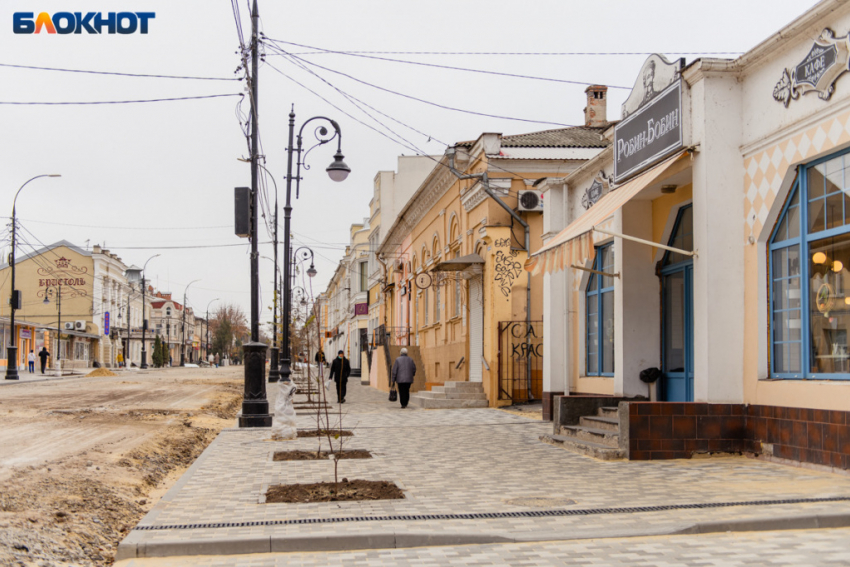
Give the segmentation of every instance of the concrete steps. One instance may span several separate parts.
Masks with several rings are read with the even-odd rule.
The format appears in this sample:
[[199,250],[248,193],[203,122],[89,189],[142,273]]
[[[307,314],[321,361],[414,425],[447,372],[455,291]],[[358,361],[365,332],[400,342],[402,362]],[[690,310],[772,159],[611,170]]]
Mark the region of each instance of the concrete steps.
[[618,448],[613,448],[609,446],[565,436],[550,434],[552,435],[541,435],[540,440],[549,444],[567,449],[573,452],[596,458],[603,460],[612,460],[623,459],[625,456],[625,451]]
[[466,408],[482,408],[489,407],[489,403],[483,390],[483,384],[472,382],[447,382],[442,386],[437,386],[428,391],[422,391],[411,395],[410,404],[416,407],[427,409]]
[[558,434],[544,435],[540,437],[541,441],[570,450],[577,453],[604,460],[625,459],[625,450],[619,446],[619,430],[618,407],[602,407],[597,410],[597,415],[580,417],[578,425],[561,426]]

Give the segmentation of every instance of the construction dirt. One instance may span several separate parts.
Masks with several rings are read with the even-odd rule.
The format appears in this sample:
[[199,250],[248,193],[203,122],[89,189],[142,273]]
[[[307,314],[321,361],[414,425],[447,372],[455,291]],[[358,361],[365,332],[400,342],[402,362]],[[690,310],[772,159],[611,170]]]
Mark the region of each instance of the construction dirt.
[[241,402],[241,367],[216,369],[181,368],[145,371],[119,371],[115,377],[85,377],[5,385],[0,390],[0,565],[21,566],[63,565],[88,566],[111,565],[117,545],[224,427],[232,426]]

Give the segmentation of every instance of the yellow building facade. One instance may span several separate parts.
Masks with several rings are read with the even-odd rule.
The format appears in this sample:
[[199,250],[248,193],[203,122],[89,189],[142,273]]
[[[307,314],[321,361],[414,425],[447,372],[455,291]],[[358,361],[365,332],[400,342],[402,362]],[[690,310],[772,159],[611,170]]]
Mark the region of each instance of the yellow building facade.
[[387,266],[384,324],[392,344],[414,346],[422,360],[425,389],[460,381],[480,382],[490,406],[500,406],[542,398],[543,279],[522,269],[529,253],[542,245],[542,206],[534,184],[548,177],[565,175],[601,151],[609,143],[601,136],[604,113],[599,124],[520,135],[482,134],[477,140],[458,144],[442,157],[388,230],[377,254]]

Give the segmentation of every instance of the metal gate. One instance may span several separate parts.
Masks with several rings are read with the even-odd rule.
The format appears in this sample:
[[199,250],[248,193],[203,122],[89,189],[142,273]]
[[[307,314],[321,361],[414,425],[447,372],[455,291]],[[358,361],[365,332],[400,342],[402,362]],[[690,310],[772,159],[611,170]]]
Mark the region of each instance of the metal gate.
[[543,328],[542,321],[504,321],[499,323],[499,400],[510,400],[515,403],[528,401],[542,398],[543,348]]

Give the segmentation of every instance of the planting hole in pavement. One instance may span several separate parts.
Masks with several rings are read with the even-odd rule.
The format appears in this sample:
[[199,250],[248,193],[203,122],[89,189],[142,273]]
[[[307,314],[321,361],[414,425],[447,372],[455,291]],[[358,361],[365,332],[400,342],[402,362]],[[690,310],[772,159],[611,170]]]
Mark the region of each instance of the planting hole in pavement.
[[404,499],[404,493],[395,483],[387,481],[355,480],[342,479],[340,483],[328,482],[301,484],[277,485],[269,487],[266,493],[266,503],[302,503],[348,501],[375,500]]
[[[275,451],[273,461],[291,461],[312,460],[327,459],[331,454],[336,454],[323,451],[290,450],[292,451]],[[373,457],[370,452],[366,450],[343,450],[340,455],[340,459],[369,459]]]
[[348,430],[326,430],[299,430],[297,433],[299,437],[325,437],[329,435],[333,438],[340,436],[347,437],[353,436],[353,432]]

